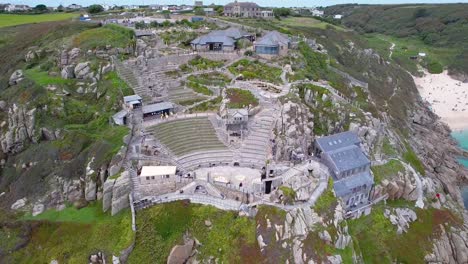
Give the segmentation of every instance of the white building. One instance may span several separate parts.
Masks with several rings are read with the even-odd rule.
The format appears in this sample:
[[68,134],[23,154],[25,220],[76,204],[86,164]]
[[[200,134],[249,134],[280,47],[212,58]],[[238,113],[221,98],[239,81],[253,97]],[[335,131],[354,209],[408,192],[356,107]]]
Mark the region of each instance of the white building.
[[313,11],[311,12],[313,16],[322,17],[324,16],[324,11],[316,9],[313,9],[315,10],[311,10]]
[[176,166],[143,166],[139,177],[140,181],[140,183],[145,185],[150,184],[156,184],[170,182],[175,181],[176,171]]
[[261,16],[260,14],[261,17],[266,19],[270,18],[274,18],[274,14],[272,10],[265,10],[260,12]]
[[82,9],[82,6],[77,4],[72,4],[68,6],[67,9],[78,10],[78,9]]
[[333,18],[339,20],[341,20],[343,16],[344,15],[338,14],[336,16],[335,14]]
[[5,7],[5,11],[9,12],[22,11],[27,11],[33,9],[27,5],[20,5],[10,4]]

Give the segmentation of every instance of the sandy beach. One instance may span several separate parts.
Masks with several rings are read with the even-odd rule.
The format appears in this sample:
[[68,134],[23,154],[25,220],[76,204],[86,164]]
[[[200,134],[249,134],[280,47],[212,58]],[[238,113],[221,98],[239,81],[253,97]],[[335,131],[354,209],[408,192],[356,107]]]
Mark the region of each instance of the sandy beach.
[[432,74],[426,73],[424,77],[413,77],[422,98],[429,102],[433,111],[454,131],[468,130],[468,83],[463,83],[451,78],[445,70],[442,74]]

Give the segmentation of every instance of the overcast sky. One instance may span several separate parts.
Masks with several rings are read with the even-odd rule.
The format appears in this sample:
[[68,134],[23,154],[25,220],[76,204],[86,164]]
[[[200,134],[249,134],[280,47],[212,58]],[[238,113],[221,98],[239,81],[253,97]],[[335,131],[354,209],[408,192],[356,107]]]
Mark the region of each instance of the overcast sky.
[[[468,3],[468,0],[460,0],[456,1],[446,0],[389,0],[255,0],[249,0],[257,3],[262,6],[290,7],[293,6],[324,6],[347,3],[376,4],[390,4],[413,3],[459,3],[461,2]],[[163,4],[192,4],[195,2],[191,0],[0,0],[0,3],[3,2],[18,4],[26,4],[32,6],[39,4],[44,4],[48,6],[68,5],[74,3],[86,6],[94,3],[111,5],[112,4],[122,5],[133,4],[140,5]],[[225,4],[234,0],[204,0],[204,4],[209,4],[213,3],[218,4]]]

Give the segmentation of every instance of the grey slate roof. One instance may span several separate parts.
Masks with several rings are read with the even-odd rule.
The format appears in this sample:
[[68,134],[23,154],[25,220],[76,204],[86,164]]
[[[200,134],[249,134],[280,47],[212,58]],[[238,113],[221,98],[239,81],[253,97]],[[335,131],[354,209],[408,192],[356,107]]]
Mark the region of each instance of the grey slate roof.
[[213,31],[203,36],[197,38],[191,42],[191,44],[196,45],[205,45],[209,43],[223,43],[224,46],[234,46],[235,40],[237,40],[247,36],[248,36],[252,35],[238,28],[232,28],[232,27],[225,30],[219,30]]
[[231,2],[224,6],[227,7],[234,7],[236,4],[240,6],[240,7],[244,7],[248,8],[257,7],[255,8],[261,7],[257,4],[252,2],[240,2],[234,3],[236,2]]
[[134,101],[140,101],[143,99],[138,95],[132,95],[128,96],[124,96],[124,103],[128,103]]
[[352,177],[347,177],[340,180],[334,182],[334,189],[337,195],[341,197],[351,193],[353,188],[354,188],[365,185],[368,187],[373,185],[373,179],[369,172],[370,171],[366,171],[361,173],[353,175]]
[[277,46],[281,44],[283,45],[287,45],[290,41],[288,37],[286,35],[282,34],[277,31],[270,31],[268,33],[255,43],[256,46]]
[[360,141],[356,133],[349,131],[345,132],[344,132],[324,137],[316,139],[316,143],[318,146],[323,152],[327,152],[339,149],[347,146],[356,145],[360,143]]
[[211,43],[223,43],[223,46],[234,46],[234,41],[232,38],[225,36],[218,36],[207,35],[197,38],[191,42],[191,44],[196,45],[205,45]]
[[121,119],[125,117],[128,113],[126,110],[122,110],[113,115],[113,119],[115,120],[117,119]]
[[331,158],[332,164],[331,163],[332,168],[331,169],[337,173],[337,174],[341,172],[349,170],[355,168],[359,168],[366,165],[370,164],[369,159],[364,155],[362,151],[359,147],[355,145],[351,145],[340,149],[331,151],[324,154],[329,156]]
[[160,103],[152,104],[143,106],[142,109],[143,114],[151,113],[156,112],[172,109],[174,108],[173,104],[169,102],[162,102]]

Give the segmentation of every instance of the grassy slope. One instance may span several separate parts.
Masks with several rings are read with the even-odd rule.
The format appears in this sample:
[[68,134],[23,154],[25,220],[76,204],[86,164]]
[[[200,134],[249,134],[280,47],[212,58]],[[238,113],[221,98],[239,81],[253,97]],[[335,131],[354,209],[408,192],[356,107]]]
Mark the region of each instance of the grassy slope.
[[119,255],[121,251],[129,247],[134,239],[134,234],[131,228],[131,216],[129,210],[124,211],[115,216],[111,216],[102,212],[100,203],[96,203],[80,210],[70,207],[60,212],[53,210],[47,211],[40,215],[35,217],[28,216],[23,219],[36,220],[42,220],[34,225],[29,244],[24,248],[13,253],[6,261],[10,263],[48,263],[53,259],[57,260],[61,263],[85,263],[90,254],[100,251],[105,253],[109,262],[112,258],[112,254]]
[[25,24],[37,23],[46,22],[66,20],[79,16],[74,13],[51,13],[49,14],[26,15],[18,14],[0,14],[0,28]]
[[[240,253],[247,248],[254,248],[258,251],[255,235],[255,222],[245,217],[238,217],[237,213],[222,211],[209,206],[194,205],[184,202],[176,202],[157,206],[139,212],[137,220],[138,229],[136,239],[136,247],[130,256],[129,263],[165,263],[172,247],[177,244],[182,242],[182,238],[185,232],[189,232],[194,237],[203,245],[198,248],[200,259],[206,259],[210,256],[218,257],[221,262],[228,263],[241,263],[250,256],[244,256]],[[211,229],[205,225],[205,220],[210,220],[212,224]]]
[[390,221],[383,216],[384,209],[404,206],[408,207],[410,203],[395,201],[397,202],[390,202],[386,205],[380,204],[374,207],[372,213],[359,219],[349,221],[349,231],[353,238],[353,242],[358,246],[365,263],[394,263],[395,261],[399,263],[424,263],[424,256],[432,250],[432,240],[438,237],[440,229],[439,224],[457,225],[461,224],[460,220],[448,211],[435,209],[413,209],[417,212],[418,219],[414,222],[410,224],[410,228],[408,232],[401,235],[396,235],[396,228],[392,225]]
[[445,5],[392,5],[385,6],[367,5],[363,6],[345,5],[329,7],[326,13],[331,14],[339,13],[344,14],[343,24],[362,33],[373,33],[371,37],[377,37],[396,44],[396,50],[394,60],[410,71],[414,73],[414,62],[409,61],[408,57],[416,54],[420,51],[428,54],[428,64],[438,62],[452,70],[468,73],[468,48],[466,48],[468,25],[468,4],[447,4]]

